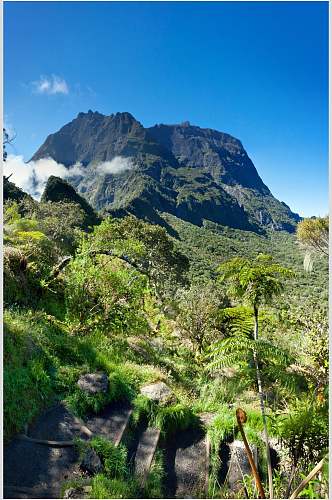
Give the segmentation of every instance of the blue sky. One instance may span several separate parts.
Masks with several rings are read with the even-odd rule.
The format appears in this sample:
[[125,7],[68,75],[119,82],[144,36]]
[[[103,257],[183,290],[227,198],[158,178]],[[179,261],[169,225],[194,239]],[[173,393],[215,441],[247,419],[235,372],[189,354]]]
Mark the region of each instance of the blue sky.
[[240,139],[263,179],[275,196],[289,204],[293,210],[305,216],[326,214],[328,210],[328,2],[305,2],[6,2],[4,6],[4,84],[5,122],[16,130],[15,147],[8,151],[28,160],[48,135],[73,119],[80,111],[97,110],[105,114],[128,110],[145,126],[161,123],[177,123],[187,120],[194,124],[227,132]]

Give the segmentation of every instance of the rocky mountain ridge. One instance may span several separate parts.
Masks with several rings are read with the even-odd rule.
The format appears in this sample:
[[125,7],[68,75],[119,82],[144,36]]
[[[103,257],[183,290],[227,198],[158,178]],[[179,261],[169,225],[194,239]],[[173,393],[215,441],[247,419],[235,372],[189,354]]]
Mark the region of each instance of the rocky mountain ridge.
[[[210,129],[204,129],[186,122],[178,125],[156,125],[147,129],[128,112],[118,113],[107,116],[91,111],[87,113],[79,113],[77,117],[54,134],[49,135],[44,143],[33,156],[32,160],[50,157],[68,167],[77,163],[81,164],[82,174],[69,179],[71,184],[87,199],[95,209],[115,213],[131,213],[155,222],[159,221],[161,213],[169,213],[197,225],[202,225],[204,219],[231,227],[263,233],[266,228],[293,232],[300,218],[284,203],[277,200],[263,182],[240,141],[228,134]],[[113,169],[111,162],[116,159],[121,166]],[[130,163],[121,168],[122,159],[130,159]],[[99,168],[106,163],[108,168]]]

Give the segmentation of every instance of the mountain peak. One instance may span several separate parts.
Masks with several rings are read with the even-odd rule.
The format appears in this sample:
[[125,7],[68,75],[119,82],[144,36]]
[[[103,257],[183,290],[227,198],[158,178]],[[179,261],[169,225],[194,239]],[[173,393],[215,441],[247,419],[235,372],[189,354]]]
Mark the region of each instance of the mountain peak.
[[[198,225],[206,220],[247,230],[261,230],[265,228],[293,230],[299,218],[284,204],[275,199],[260,177],[253,163],[239,140],[229,134],[208,128],[202,128],[187,121],[174,125],[159,124],[146,129],[128,111],[107,115],[90,110],[86,113],[80,113],[75,119],[47,138],[32,159],[36,160],[45,157],[50,157],[68,167],[78,162],[85,166],[84,175],[71,182],[97,209],[105,208],[109,210],[129,209],[140,217],[151,217],[157,211],[170,213]],[[121,163],[124,157],[134,159],[135,169],[129,168],[126,163]],[[97,165],[112,161],[117,157],[123,157],[115,161],[120,163],[97,169]]]

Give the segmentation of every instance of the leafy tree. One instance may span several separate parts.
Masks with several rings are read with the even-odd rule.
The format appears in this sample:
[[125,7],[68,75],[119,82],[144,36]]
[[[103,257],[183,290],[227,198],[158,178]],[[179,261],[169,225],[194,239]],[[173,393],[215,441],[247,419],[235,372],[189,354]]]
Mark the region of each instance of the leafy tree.
[[42,282],[49,275],[50,271],[58,259],[59,253],[55,244],[41,229],[36,219],[21,216],[18,202],[8,202],[5,204],[4,217],[4,292],[6,302],[13,302],[28,303],[30,299],[33,302],[40,295]]
[[189,261],[183,254],[176,249],[173,242],[168,235],[165,229],[157,225],[152,225],[133,216],[129,216],[122,219],[107,218],[98,226],[94,227],[94,232],[87,238],[86,251],[101,252],[112,252],[114,256],[125,256],[139,270],[148,276],[153,290],[160,298],[171,297],[177,286],[187,284],[186,274],[189,268]]
[[328,316],[326,310],[318,304],[308,301],[291,311],[290,322],[290,327],[298,340],[297,347],[298,358],[297,360],[296,369],[306,377],[309,387],[320,401],[327,399],[328,378],[329,374],[329,339]]
[[38,221],[38,227],[53,241],[54,241],[59,249],[59,254],[72,254],[77,246],[81,231],[84,227],[85,215],[83,211],[78,204],[71,202],[64,201],[54,202],[37,202],[31,199],[24,199],[19,206],[20,211],[24,213],[25,217]]
[[65,295],[68,317],[72,321],[78,321],[81,326],[85,326],[88,330],[97,326],[102,329],[106,329],[106,333],[110,335],[116,333],[140,333],[148,328],[142,312],[143,301],[146,288],[146,277],[130,267],[105,255],[98,255],[94,258],[83,254],[78,254],[76,258],[71,261],[65,272]]
[[148,287],[161,296],[168,292],[167,286],[174,286],[178,281],[184,282],[183,275],[187,261],[181,254],[174,249],[173,243],[162,228],[140,221],[133,217],[127,217],[123,219],[106,218],[100,225],[95,227],[91,234],[82,235],[82,240],[75,259],[65,259],[66,263],[70,263],[66,273],[66,295],[69,314],[82,322],[97,322],[101,325],[106,323],[112,325],[113,330],[122,329],[126,330],[129,324],[132,331],[139,330],[141,324],[146,329],[146,320],[141,320],[145,315],[143,309],[143,299]]
[[304,262],[304,265],[307,270],[311,270],[312,267],[311,252],[315,254],[328,256],[329,250],[329,218],[327,216],[323,218],[308,218],[303,220],[298,224],[296,233],[298,241],[302,244],[307,251]]
[[193,285],[188,289],[182,290],[177,296],[179,313],[177,317],[177,323],[190,341],[199,355],[204,351],[204,346],[213,339],[218,332],[218,313],[221,307],[227,305],[227,299],[221,294],[216,292],[216,288],[212,285],[203,287],[200,285]]
[[[257,342],[259,337],[259,328],[258,317],[260,307],[265,304],[269,304],[273,301],[274,297],[280,295],[283,289],[283,283],[281,279],[286,277],[290,277],[293,273],[289,270],[275,263],[270,255],[260,254],[253,260],[237,257],[219,266],[218,270],[221,276],[221,280],[228,282],[228,292],[231,297],[243,301],[252,307],[254,318],[254,341]],[[256,349],[253,353],[256,370],[257,382],[265,437],[269,482],[270,498],[273,498],[273,491],[272,470],[267,427],[261,376],[259,365],[259,360]]]

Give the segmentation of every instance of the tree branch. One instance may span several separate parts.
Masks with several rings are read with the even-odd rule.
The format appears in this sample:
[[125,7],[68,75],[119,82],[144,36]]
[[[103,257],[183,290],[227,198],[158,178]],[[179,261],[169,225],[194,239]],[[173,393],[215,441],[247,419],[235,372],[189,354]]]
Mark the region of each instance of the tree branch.
[[[137,270],[144,275],[149,276],[149,273],[143,269],[135,262],[131,260],[128,256],[124,255],[119,255],[115,254],[112,250],[103,250],[105,251],[99,250],[95,250],[87,253],[86,255],[93,257],[99,255],[105,255],[117,258],[125,262]],[[73,258],[73,256],[67,256],[56,266],[53,269],[51,273],[49,278],[52,279],[56,278],[60,273],[69,263]]]

